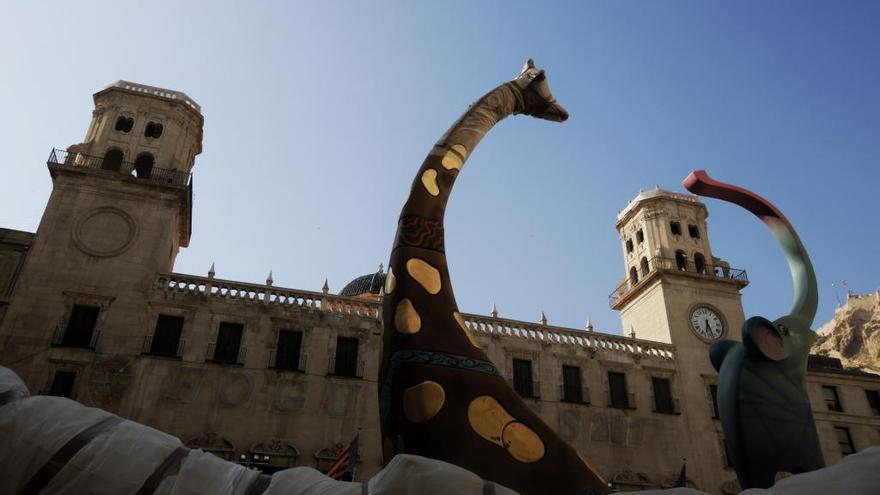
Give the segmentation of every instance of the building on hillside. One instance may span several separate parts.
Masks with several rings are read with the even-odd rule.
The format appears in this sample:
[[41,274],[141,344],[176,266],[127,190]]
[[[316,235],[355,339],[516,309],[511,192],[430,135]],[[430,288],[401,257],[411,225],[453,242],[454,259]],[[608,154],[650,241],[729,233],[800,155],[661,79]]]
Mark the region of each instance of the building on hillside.
[[[49,153],[48,168],[54,187],[36,234],[0,229],[0,363],[15,370],[33,391],[73,398],[181,437],[186,444],[269,472],[295,465],[326,469],[359,428],[362,440],[358,477],[364,479],[381,469],[376,380],[381,347],[380,305],[383,270],[354,279],[338,294],[277,287],[270,278],[263,284],[221,280],[211,270],[206,277],[172,272],[179,248],[188,246],[191,234],[192,168],[201,148],[203,118],[198,105],[184,93],[120,81],[94,94],[95,110],[83,143]],[[533,408],[603,474],[616,489],[671,487],[686,457],[689,484],[714,494],[737,492],[714,402],[717,376],[707,357],[707,345],[720,338],[738,339],[744,316],[739,292],[748,284],[747,275],[714,255],[709,244],[706,207],[695,196],[656,189],[640,193],[617,217],[626,275],[610,296],[611,308],[620,311],[624,337],[587,329],[572,329],[481,315],[464,315],[465,322],[489,356]],[[809,385],[826,461],[832,464],[846,454],[880,442],[880,377],[841,367],[838,360],[811,360]]]

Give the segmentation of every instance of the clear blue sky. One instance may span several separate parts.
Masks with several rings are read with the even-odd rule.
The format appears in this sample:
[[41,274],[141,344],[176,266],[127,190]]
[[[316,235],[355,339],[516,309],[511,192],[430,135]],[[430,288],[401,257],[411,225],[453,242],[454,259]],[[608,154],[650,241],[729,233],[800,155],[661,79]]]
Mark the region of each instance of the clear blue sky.
[[[794,222],[816,265],[821,291],[819,323],[830,317],[836,302],[832,283],[845,279],[857,293],[877,290],[880,279],[877,191],[880,174],[880,2],[627,2],[572,2],[555,8],[540,2],[239,2],[151,2],[7,2],[0,20],[0,150],[0,226],[35,231],[52,186],[44,163],[50,149],[82,141],[91,116],[91,94],[113,81],[123,79],[185,91],[202,105],[205,117],[204,151],[196,160],[194,226],[191,246],[180,254],[175,271],[202,275],[215,260],[218,277],[258,282],[273,268],[276,285],[319,290],[326,276],[333,291],[388,259],[398,214],[415,173],[429,147],[473,99],[517,73],[527,56],[548,70],[554,93],[572,114],[562,125],[517,116],[501,123],[474,153],[458,182],[447,215],[447,247],[456,294],[463,311],[486,313],[494,301],[503,316],[535,321],[544,309],[551,324],[582,327],[590,315],[600,331],[620,332],[618,315],[608,308],[606,297],[625,272],[614,224],[617,212],[643,187],[681,190],[680,181],[694,168],[706,168],[717,178],[753,189],[771,199]],[[711,242],[714,253],[747,270],[753,283],[743,291],[746,313],[775,317],[789,310],[792,294],[785,260],[765,226],[740,208],[709,200]]]

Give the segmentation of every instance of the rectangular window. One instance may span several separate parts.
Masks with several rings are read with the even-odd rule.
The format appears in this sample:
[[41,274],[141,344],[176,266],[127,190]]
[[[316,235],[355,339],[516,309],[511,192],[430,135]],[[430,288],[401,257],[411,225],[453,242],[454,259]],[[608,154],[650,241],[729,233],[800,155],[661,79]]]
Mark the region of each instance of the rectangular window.
[[226,322],[221,322],[219,328],[218,335],[215,348],[213,361],[217,363],[226,364],[237,364],[238,362],[243,331],[243,325],[238,323]]
[[689,234],[691,238],[698,239],[700,238],[700,234],[699,230],[697,226],[689,223],[688,228]]
[[670,221],[670,229],[672,234],[677,236],[681,235],[681,227],[679,222],[672,221],[671,223]]
[[718,402],[717,398],[718,386],[714,384],[709,385],[713,411],[713,418],[720,418],[718,410]]
[[834,427],[839,445],[840,446],[841,454],[845,456],[854,453],[855,449],[850,432],[849,427]]
[[652,384],[654,396],[654,402],[655,412],[671,414],[675,413],[675,409],[672,397],[670,379],[652,377]]
[[644,242],[644,235],[642,230],[640,228],[636,233],[636,239],[638,244],[640,244]]
[[827,410],[835,412],[843,412],[843,410],[838,396],[836,387],[832,386],[822,386],[822,390],[823,398],[826,404]]
[[581,379],[581,372],[580,367],[563,365],[562,369],[563,389],[562,400],[567,402],[584,403],[585,401]]
[[92,339],[100,309],[100,307],[83,305],[74,305],[67,323],[61,345],[70,347],[92,348]]
[[348,337],[338,337],[337,340],[334,369],[333,374],[341,376],[358,377],[358,353],[359,339]]
[[149,352],[151,355],[167,357],[180,357],[179,351],[180,347],[180,337],[184,321],[184,317],[159,314],[156,325]]
[[534,385],[532,371],[532,363],[530,360],[522,359],[512,359],[513,369],[513,385],[518,394],[523,397],[535,397]]
[[48,396],[71,397],[76,376],[76,372],[70,371],[59,371],[56,371]]
[[300,358],[302,338],[302,331],[282,330],[279,333],[274,368],[281,370],[297,370],[301,371],[300,364]]
[[874,415],[880,415],[880,391],[874,390],[867,390],[865,391],[868,403]]
[[630,406],[627,388],[626,376],[624,373],[614,372],[608,372],[609,393],[610,397],[609,406],[617,408],[629,408]]

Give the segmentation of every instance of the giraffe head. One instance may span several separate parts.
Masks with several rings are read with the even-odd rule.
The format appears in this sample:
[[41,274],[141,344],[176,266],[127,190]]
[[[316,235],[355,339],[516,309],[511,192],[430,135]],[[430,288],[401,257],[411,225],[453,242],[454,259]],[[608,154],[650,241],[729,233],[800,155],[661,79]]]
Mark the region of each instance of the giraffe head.
[[542,119],[560,122],[567,120],[569,114],[556,100],[551,93],[548,81],[544,70],[536,68],[533,60],[529,59],[524,66],[522,71],[518,77],[511,82],[519,89],[522,96],[521,105],[515,113],[521,113]]

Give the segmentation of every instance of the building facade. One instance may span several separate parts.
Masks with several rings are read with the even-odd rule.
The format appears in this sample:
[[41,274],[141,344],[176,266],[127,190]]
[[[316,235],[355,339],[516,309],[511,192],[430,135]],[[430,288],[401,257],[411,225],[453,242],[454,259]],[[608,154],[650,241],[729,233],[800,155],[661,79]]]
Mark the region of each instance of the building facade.
[[[34,392],[71,397],[180,437],[186,444],[269,472],[294,465],[327,469],[344,445],[360,430],[359,480],[381,470],[376,378],[381,350],[381,271],[357,278],[338,294],[276,287],[271,280],[258,284],[217,279],[211,269],[206,277],[173,273],[175,256],[190,241],[192,197],[191,174],[201,143],[203,119],[198,105],[184,93],[120,81],[95,94],[95,111],[83,143],[51,152],[47,164],[54,187],[36,234],[0,228],[0,364],[14,369]],[[704,206],[696,196],[659,190],[640,193],[618,216],[626,276],[610,296],[611,308],[620,311],[624,336],[567,328],[480,315],[464,315],[465,322],[490,357],[537,413],[585,456],[617,489],[671,487],[686,457],[690,485],[712,493],[736,493],[735,475],[728,464],[714,400],[717,375],[706,356],[709,344],[719,338],[738,339],[744,316],[739,293],[748,283],[746,274],[711,253]],[[811,358],[809,384],[819,433],[827,463],[880,441],[880,376],[842,368],[838,360]]]

